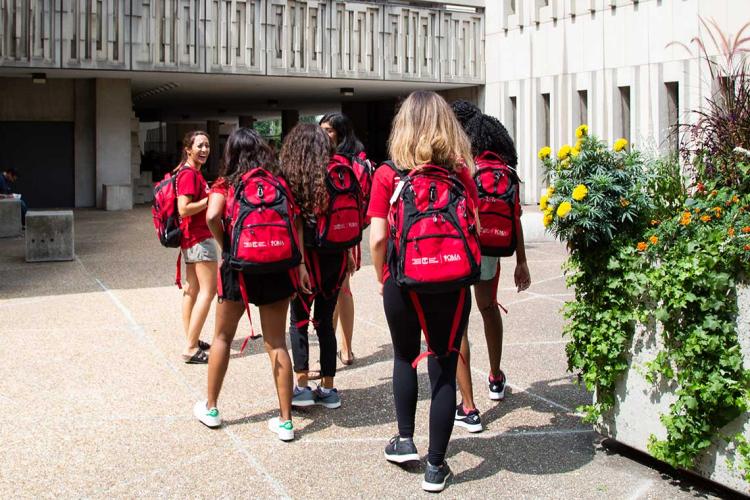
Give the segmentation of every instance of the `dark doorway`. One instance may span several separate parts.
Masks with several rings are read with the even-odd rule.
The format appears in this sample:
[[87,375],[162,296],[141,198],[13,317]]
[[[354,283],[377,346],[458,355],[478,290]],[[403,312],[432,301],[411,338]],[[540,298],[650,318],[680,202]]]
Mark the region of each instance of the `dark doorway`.
[[22,194],[30,209],[41,208],[64,208],[73,207],[75,203],[74,142],[74,124],[70,122],[0,122],[0,135],[4,144],[2,156],[0,156],[0,170],[13,167],[18,171],[19,177],[12,190]]

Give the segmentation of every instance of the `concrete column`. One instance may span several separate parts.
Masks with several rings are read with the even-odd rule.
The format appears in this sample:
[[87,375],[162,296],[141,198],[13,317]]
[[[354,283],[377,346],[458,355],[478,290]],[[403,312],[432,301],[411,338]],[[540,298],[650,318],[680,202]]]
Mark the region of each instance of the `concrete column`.
[[207,121],[206,132],[208,133],[211,147],[211,152],[207,160],[206,171],[213,174],[218,174],[220,159],[222,152],[220,146],[220,130],[221,122],[213,120]]
[[94,79],[77,79],[75,83],[74,138],[75,203],[75,207],[91,207],[96,206],[97,199],[96,188],[95,109],[95,90]]
[[240,128],[252,128],[257,120],[252,116],[239,116],[238,119]]
[[[103,185],[116,185],[131,186],[131,116],[132,106],[130,81],[119,79],[97,79],[95,85],[95,121],[96,193],[97,207],[104,207],[103,190]],[[132,195],[129,204],[132,209]],[[128,204],[121,202],[120,206]]]
[[282,140],[294,126],[298,123],[299,119],[299,110],[282,110],[281,118]]

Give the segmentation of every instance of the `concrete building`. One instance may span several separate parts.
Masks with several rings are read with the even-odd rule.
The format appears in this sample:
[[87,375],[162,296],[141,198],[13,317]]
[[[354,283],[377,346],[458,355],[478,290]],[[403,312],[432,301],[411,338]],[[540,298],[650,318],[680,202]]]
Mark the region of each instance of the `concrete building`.
[[[564,144],[574,142],[574,130],[580,123],[587,123],[593,133],[611,142],[623,136],[638,147],[664,152],[675,147],[674,124],[692,122],[697,118],[689,111],[697,108],[716,88],[690,40],[697,36],[705,37],[710,54],[718,54],[699,18],[715,20],[724,32],[736,34],[750,19],[750,2],[743,0],[486,0],[486,83],[483,91],[485,111],[500,118],[514,137],[519,154],[521,176],[524,181],[523,200],[528,203],[536,203],[545,184],[536,152],[547,144],[555,151]],[[678,43],[692,47],[691,54]]]
[[268,118],[280,118],[285,131],[302,117],[340,109],[351,116],[373,159],[383,159],[391,120],[399,98],[416,89],[434,89],[450,98],[470,98],[505,122],[517,142],[525,203],[536,203],[544,179],[535,153],[544,144],[556,148],[569,141],[577,124],[587,122],[593,132],[610,141],[622,136],[639,146],[674,147],[671,125],[691,119],[687,111],[700,105],[713,88],[697,56],[669,42],[686,43],[704,31],[698,17],[715,18],[724,31],[735,33],[750,17],[750,2],[741,0],[100,0],[0,0],[0,131],[5,142],[0,167],[13,166],[21,172],[20,187],[32,207],[128,207],[148,200],[151,179],[170,166],[182,133],[195,127],[208,130],[213,146],[208,172],[215,176],[223,138],[234,128]]

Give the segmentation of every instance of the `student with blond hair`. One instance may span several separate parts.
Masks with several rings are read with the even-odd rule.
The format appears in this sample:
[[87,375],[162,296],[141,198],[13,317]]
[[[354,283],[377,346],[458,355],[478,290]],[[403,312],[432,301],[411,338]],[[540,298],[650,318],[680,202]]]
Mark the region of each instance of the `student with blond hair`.
[[[371,253],[381,292],[394,350],[393,387],[399,433],[391,439],[385,450],[386,460],[401,463],[420,459],[413,441],[418,390],[416,364],[420,358],[421,330],[425,330],[429,348],[428,367],[432,397],[429,420],[429,443],[426,469],[422,487],[427,491],[442,491],[451,475],[445,456],[452,431],[456,400],[456,372],[459,345],[467,324],[471,306],[469,291],[471,280],[467,280],[455,289],[429,294],[395,282],[403,270],[403,260],[398,265],[394,253],[396,242],[393,208],[398,199],[415,186],[404,184],[421,172],[435,172],[440,179],[448,179],[452,184],[451,195],[462,200],[460,216],[472,222],[476,218],[477,192],[471,176],[472,158],[469,140],[445,100],[434,92],[418,91],[411,94],[403,103],[393,122],[389,143],[390,164],[381,166],[375,174],[368,214],[372,219],[370,233]],[[428,252],[435,247],[426,241],[430,234],[411,239],[401,239],[400,244],[410,241],[423,244],[419,261],[429,262],[434,257]],[[479,277],[479,256],[477,243],[475,254],[461,254],[460,259],[470,260],[475,278]],[[430,206],[441,203],[442,197],[428,187]],[[440,224],[437,214],[434,223]]]

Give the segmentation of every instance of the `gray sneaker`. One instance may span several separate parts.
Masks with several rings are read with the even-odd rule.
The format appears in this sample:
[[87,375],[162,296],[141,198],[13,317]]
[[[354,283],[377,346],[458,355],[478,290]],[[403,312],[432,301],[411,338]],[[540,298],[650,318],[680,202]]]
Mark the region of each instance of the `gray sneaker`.
[[307,387],[303,389],[300,389],[295,386],[294,389],[292,401],[292,406],[297,407],[305,407],[312,406],[316,404],[314,393],[310,387]]
[[314,403],[325,407],[331,409],[339,408],[341,405],[341,399],[336,389],[332,388],[329,393],[324,395],[319,387],[313,392],[314,398]]

